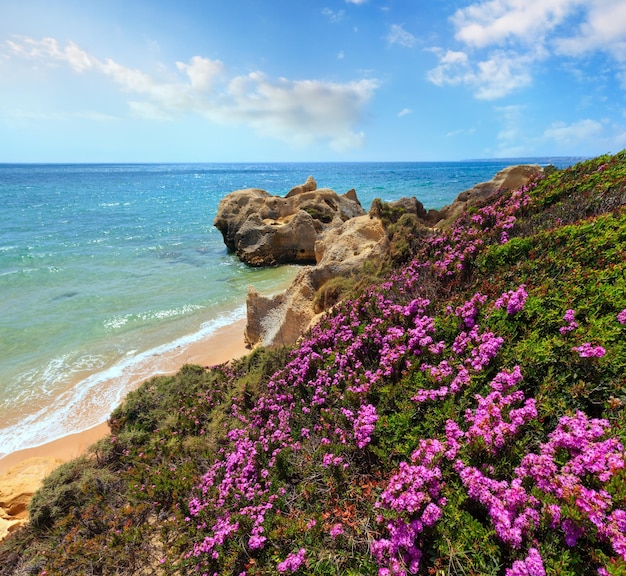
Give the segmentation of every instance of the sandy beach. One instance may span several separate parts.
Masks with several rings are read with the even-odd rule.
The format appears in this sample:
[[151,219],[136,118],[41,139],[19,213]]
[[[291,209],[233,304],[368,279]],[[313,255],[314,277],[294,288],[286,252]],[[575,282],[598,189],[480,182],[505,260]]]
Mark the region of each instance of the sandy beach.
[[[0,459],[0,541],[8,531],[25,519],[25,503],[36,490],[45,476],[57,466],[81,455],[94,443],[109,433],[108,424],[104,422],[87,430],[68,435],[37,447],[16,451]],[[196,364],[204,366],[211,366],[244,356],[249,353],[244,344],[243,336],[246,320],[242,319],[228,326],[222,327],[208,337],[172,351],[166,358],[165,372],[161,369],[159,373],[175,373],[183,364]],[[136,383],[137,387],[151,375],[144,375]]]

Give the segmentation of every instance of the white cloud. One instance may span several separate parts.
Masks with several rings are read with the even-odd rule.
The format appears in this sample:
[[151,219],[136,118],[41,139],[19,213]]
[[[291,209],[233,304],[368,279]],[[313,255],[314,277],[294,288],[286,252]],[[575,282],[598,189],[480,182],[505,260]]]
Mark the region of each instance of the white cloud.
[[474,128],[471,128],[467,129],[459,129],[451,131],[446,134],[446,137],[453,138],[458,136],[467,135],[472,135],[476,133],[476,129]]
[[[565,56],[573,58],[585,57],[599,51],[612,59],[617,66],[614,73],[626,87],[626,3],[622,0],[481,0],[456,11],[450,20],[455,30],[455,38],[462,49],[433,50],[439,57],[439,64],[427,75],[430,81],[440,86],[462,84],[472,88],[477,98],[488,99],[500,98],[532,83],[533,75],[539,66],[554,57]],[[450,62],[450,55],[463,54],[465,61]]]
[[621,0],[597,0],[590,3],[588,10],[587,19],[582,22],[574,35],[556,39],[555,44],[559,53],[571,56],[578,56],[587,52],[595,50],[605,51],[621,62],[626,61],[626,4]]
[[185,72],[191,81],[191,86],[198,89],[211,90],[215,80],[221,76],[224,72],[224,66],[222,62],[208,59],[197,56],[194,56],[191,61],[191,65],[180,62],[175,63],[178,69]]
[[506,95],[521,87],[529,85],[532,80],[528,70],[529,62],[527,58],[506,53],[501,51],[492,53],[488,59],[473,64],[466,52],[448,51],[440,57],[439,65],[427,73],[427,77],[429,81],[438,86],[466,84],[474,88],[476,98],[486,100],[493,100]]
[[574,148],[577,144],[583,143],[592,138],[600,136],[604,131],[604,127],[600,122],[589,119],[584,119],[572,124],[567,124],[563,122],[555,122],[543,132],[546,139],[553,140],[559,144]]
[[412,114],[413,111],[409,108],[403,108],[397,115],[398,117],[402,117],[407,115]]
[[339,150],[362,146],[364,141],[364,133],[355,131],[355,126],[361,122],[363,109],[373,97],[380,84],[374,78],[344,83],[336,83],[314,80],[271,79],[259,71],[243,76],[229,77],[223,62],[195,56],[188,63],[176,62],[177,75],[166,70],[166,81],[140,70],[127,67],[111,59],[100,60],[71,43],[62,48],[56,40],[48,38],[39,41],[28,38],[17,38],[8,43],[13,57],[27,58],[51,65],[65,64],[76,72],[92,71],[108,77],[125,92],[140,95],[142,99],[132,99],[128,104],[133,113],[143,118],[153,120],[171,120],[181,114],[196,113],[214,122],[227,125],[241,124],[249,126],[263,134],[298,145],[322,141]]
[[491,45],[501,45],[513,40],[531,43],[541,39],[548,31],[553,29],[565,19],[569,12],[582,2],[578,0],[489,0],[473,4],[456,12],[451,19],[457,31],[455,37],[466,45],[479,48]]
[[347,2],[345,3],[359,5],[363,4],[367,2],[367,0],[344,0]]
[[402,25],[395,24],[390,26],[389,32],[386,38],[389,44],[397,44],[406,47],[413,47],[417,42],[416,37],[412,34],[404,29]]
[[81,49],[74,43],[70,41],[65,48],[61,48],[56,40],[48,37],[41,40],[36,40],[21,36],[17,36],[15,41],[7,40],[7,44],[14,54],[28,58],[39,59],[44,59],[54,62],[65,63],[71,67],[75,72],[83,72],[93,68],[97,60]]
[[470,81],[472,74],[470,69],[469,58],[465,52],[448,50],[444,53],[437,51],[441,54],[439,57],[439,65],[435,68],[428,72],[427,77],[428,80],[438,86],[455,85]]
[[550,125],[543,133],[543,140],[557,143],[562,150],[578,154],[588,154],[594,150],[603,150],[607,152],[615,152],[623,149],[626,145],[626,130],[624,125],[606,119],[596,120],[587,118],[570,124],[563,122],[556,122]]
[[321,13],[328,18],[333,24],[340,21],[344,18],[345,14],[345,10],[334,11],[328,8],[324,8]]

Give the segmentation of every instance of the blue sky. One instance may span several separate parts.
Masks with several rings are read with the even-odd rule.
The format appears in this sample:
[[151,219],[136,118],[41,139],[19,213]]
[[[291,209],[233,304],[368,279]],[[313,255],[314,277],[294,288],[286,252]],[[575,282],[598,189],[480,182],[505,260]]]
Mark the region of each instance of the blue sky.
[[271,0],[55,0],[0,0],[0,162],[420,161],[533,156],[591,156],[626,148],[626,0]]

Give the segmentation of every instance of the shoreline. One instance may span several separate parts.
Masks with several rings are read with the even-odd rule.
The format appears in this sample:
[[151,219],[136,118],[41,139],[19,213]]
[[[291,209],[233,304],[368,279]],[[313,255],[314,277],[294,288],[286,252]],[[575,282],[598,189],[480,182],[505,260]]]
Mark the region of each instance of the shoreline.
[[[174,374],[185,364],[197,364],[203,366],[214,366],[247,355],[251,351],[245,347],[243,335],[246,322],[245,317],[218,329],[205,338],[190,343],[173,350],[167,356],[159,371],[155,371],[153,376]],[[69,434],[38,446],[17,450],[0,458],[0,493],[2,488],[2,481],[9,472],[27,460],[34,459],[56,460],[60,463],[69,461],[85,453],[90,446],[98,440],[107,436],[110,430],[106,421],[85,430]],[[152,376],[143,374],[133,384],[134,389]]]

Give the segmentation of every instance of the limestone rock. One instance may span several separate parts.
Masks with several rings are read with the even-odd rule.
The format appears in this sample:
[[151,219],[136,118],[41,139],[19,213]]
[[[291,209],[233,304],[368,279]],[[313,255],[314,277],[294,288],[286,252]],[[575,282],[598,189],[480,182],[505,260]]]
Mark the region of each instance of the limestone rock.
[[[339,198],[331,191],[311,190],[316,182],[310,177],[306,183],[293,189],[285,198],[264,196],[257,215],[247,215],[249,222],[243,225],[234,238],[246,237],[244,244],[251,246],[250,254],[274,254],[275,262],[279,248],[289,252],[304,250],[303,257],[317,265],[302,267],[289,288],[283,293],[270,297],[262,296],[251,286],[247,299],[247,324],[244,341],[250,346],[263,345],[269,347],[293,344],[311,324],[317,315],[313,304],[316,293],[331,279],[357,273],[366,261],[381,258],[389,251],[389,241],[382,222],[383,207],[381,201],[373,202],[368,216],[364,215],[354,189]],[[482,183],[461,193],[453,203],[440,210],[427,210],[416,198],[405,198],[389,204],[391,208],[414,215],[419,233],[428,234],[431,228],[448,226],[470,206],[483,200],[499,190],[510,190],[522,187],[534,175],[542,171],[538,165],[518,165],[501,170],[491,181]],[[288,232],[288,227],[295,218],[291,202],[296,199],[299,203],[297,208],[311,217],[300,216],[297,222],[301,232]],[[244,245],[235,249],[245,257],[244,261],[254,262],[254,256],[248,256]],[[338,210],[334,204],[341,198],[352,203]],[[306,240],[306,247],[301,243],[296,249],[294,235],[299,235]],[[271,227],[276,240],[263,229],[262,225]],[[254,190],[251,194],[256,202],[260,195]],[[259,261],[267,261],[268,255],[263,255]],[[239,198],[240,192],[233,193],[233,198]],[[332,211],[328,211],[328,204],[332,204]]]
[[426,219],[428,214],[422,203],[414,197],[408,198],[402,198],[396,201],[390,202],[389,206],[393,208],[399,208],[407,212],[416,216],[421,219]]
[[247,324],[244,337],[248,346],[260,345],[272,347],[293,344],[309,326],[316,316],[313,304],[315,294],[327,281],[338,276],[346,276],[358,272],[367,260],[381,258],[387,249],[388,241],[381,221],[367,216],[361,216],[348,220],[339,228],[328,230],[315,246],[316,266],[306,266],[301,269],[289,288],[283,293],[270,297],[261,296],[252,286],[249,290],[247,300]]
[[292,189],[285,197],[273,196],[265,191],[255,188],[231,192],[220,202],[214,224],[221,231],[226,246],[244,262],[254,266],[273,265],[287,263],[315,263],[314,245],[322,233],[329,228],[339,227],[345,221],[365,213],[353,189],[341,196],[329,188],[318,189],[314,179],[310,176],[305,183]]
[[528,183],[531,178],[542,172],[542,168],[538,165],[514,165],[499,171],[492,180],[480,183],[471,188],[459,194],[453,203],[439,210],[429,210],[425,221],[431,226],[442,228],[450,226],[467,208],[484,200],[496,192],[516,190]]
[[27,507],[33,495],[41,486],[44,478],[62,463],[60,459],[36,457],[27,459],[11,469],[7,473],[0,477],[0,541],[4,539],[8,533],[24,523],[28,520],[28,514]]
[[238,249],[237,254],[240,259],[251,266],[263,266],[287,263],[305,263],[315,261],[314,246],[321,227],[308,212],[301,210],[295,214],[280,220],[264,220],[257,214],[253,214],[247,218],[236,235]]
[[264,204],[266,199],[270,197],[270,194],[263,190],[257,189],[247,189],[233,192],[221,200],[215,220],[214,225],[219,229],[223,236],[224,241],[229,250],[235,251],[235,236],[241,225],[250,215],[259,213]]
[[313,176],[309,176],[304,184],[295,187],[290,190],[286,196],[287,198],[292,197],[296,195],[301,193],[315,191],[317,188],[317,184]]
[[347,266],[351,269],[363,263],[366,259],[380,257],[386,245],[386,235],[381,221],[367,216],[360,216],[347,221],[339,228],[331,229],[318,240],[315,245],[315,258],[318,266],[326,266],[333,265],[337,267]]

